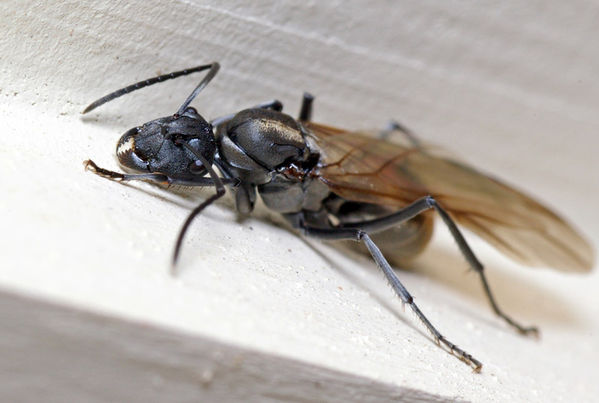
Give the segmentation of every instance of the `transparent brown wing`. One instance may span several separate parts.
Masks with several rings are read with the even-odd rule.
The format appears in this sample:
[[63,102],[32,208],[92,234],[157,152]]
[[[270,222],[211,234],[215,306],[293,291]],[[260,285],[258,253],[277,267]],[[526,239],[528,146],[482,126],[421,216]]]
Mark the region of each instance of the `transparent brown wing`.
[[517,261],[530,266],[544,266],[567,271],[589,271],[594,264],[594,253],[591,245],[563,219],[530,197],[460,162],[433,154],[428,148],[414,148],[377,139],[370,133],[350,132],[312,123],[304,123],[312,139],[320,147],[323,163],[318,172],[322,181],[335,193],[348,200],[386,205],[401,208],[421,197],[431,195],[444,207],[459,224],[468,228],[503,252]]

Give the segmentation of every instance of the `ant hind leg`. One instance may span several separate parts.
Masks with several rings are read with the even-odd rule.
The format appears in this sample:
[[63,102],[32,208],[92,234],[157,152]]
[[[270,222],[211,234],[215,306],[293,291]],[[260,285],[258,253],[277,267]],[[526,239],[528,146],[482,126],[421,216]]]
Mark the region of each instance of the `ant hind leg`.
[[421,145],[419,140],[410,129],[409,129],[395,120],[391,120],[384,129],[379,132],[379,138],[385,140],[389,138],[392,135],[398,132],[406,138],[413,147],[420,147]]

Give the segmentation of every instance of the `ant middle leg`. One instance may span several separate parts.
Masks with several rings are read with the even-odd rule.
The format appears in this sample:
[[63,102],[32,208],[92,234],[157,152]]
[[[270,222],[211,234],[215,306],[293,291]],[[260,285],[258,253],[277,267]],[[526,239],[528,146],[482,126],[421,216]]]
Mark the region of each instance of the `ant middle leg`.
[[[252,106],[251,109],[270,109],[276,111],[281,112],[283,108],[283,105],[281,101],[275,99],[268,101]],[[210,121],[210,124],[215,128],[231,120],[238,113],[232,113],[227,115],[216,118]]]
[[300,110],[298,118],[299,121],[304,121],[308,122],[311,120],[313,107],[314,96],[308,92],[304,92],[302,100],[302,104]]

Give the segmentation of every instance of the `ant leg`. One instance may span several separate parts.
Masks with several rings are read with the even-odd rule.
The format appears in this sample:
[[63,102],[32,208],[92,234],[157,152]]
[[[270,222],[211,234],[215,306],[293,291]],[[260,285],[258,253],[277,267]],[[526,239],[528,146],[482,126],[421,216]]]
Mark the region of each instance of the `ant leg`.
[[283,105],[279,100],[273,99],[274,100],[267,101],[257,105],[256,105],[251,108],[258,109],[271,109],[278,112],[282,111],[283,107]]
[[201,203],[193,209],[184,222],[182,227],[179,232],[175,246],[171,263],[171,274],[176,275],[175,271],[176,265],[184,237],[193,219],[203,211],[207,207],[225,194],[225,184],[239,185],[238,179],[223,178],[219,178],[204,157],[188,145],[182,144],[187,148],[194,153],[203,166],[207,168],[210,178],[199,177],[193,180],[179,180],[168,177],[167,175],[150,173],[146,174],[124,174],[104,169],[97,166],[93,161],[89,160],[84,162],[85,168],[95,173],[100,176],[110,179],[119,181],[144,180],[164,184],[179,184],[189,186],[210,186],[215,187],[216,193]]
[[421,321],[432,335],[435,341],[438,345],[442,344],[448,348],[450,353],[473,368],[475,372],[480,372],[482,367],[482,363],[447,339],[439,332],[419,309],[411,295],[401,282],[392,269],[380,250],[365,231],[357,228],[341,228],[337,227],[327,228],[312,227],[305,224],[301,218],[296,222],[296,226],[300,228],[306,236],[328,240],[354,240],[363,242],[369,251],[376,264],[383,272],[395,292],[399,297],[403,304],[407,304]]
[[[126,174],[109,170],[99,167],[91,160],[85,160],[84,165],[85,169],[105,178],[121,182],[127,181],[138,180],[147,181],[165,185],[172,185],[195,186],[202,187],[215,186],[215,182],[211,178],[201,177],[195,178],[192,180],[188,180],[174,179],[166,175],[157,173],[137,174]],[[231,178],[220,178],[223,183],[235,186],[238,186],[238,180]]]
[[537,336],[539,332],[538,328],[533,326],[528,327],[520,325],[500,309],[491,290],[484,271],[484,267],[477,258],[453,220],[449,215],[438,203],[432,196],[426,196],[401,209],[397,212],[380,218],[358,222],[342,224],[340,228],[358,228],[364,231],[373,232],[379,232],[406,221],[425,211],[432,209],[438,213],[449,230],[452,236],[456,242],[462,254],[473,270],[478,273],[485,293],[494,312],[511,326],[518,330],[522,334],[531,334]]
[[[254,106],[250,109],[269,109],[280,112],[283,108],[283,104],[278,100],[274,99],[274,100],[267,101]],[[224,116],[213,119],[210,123],[213,127],[217,127],[231,120],[237,113],[233,113]]]
[[405,136],[412,146],[420,148],[421,144],[417,137],[413,133],[413,132],[395,120],[391,120],[388,124],[387,127],[379,132],[379,138],[385,140],[391,135],[395,132],[399,132]]
[[307,122],[311,120],[312,112],[312,105],[314,100],[314,96],[307,92],[304,92],[303,96],[302,103],[298,119],[300,121],[305,121]]

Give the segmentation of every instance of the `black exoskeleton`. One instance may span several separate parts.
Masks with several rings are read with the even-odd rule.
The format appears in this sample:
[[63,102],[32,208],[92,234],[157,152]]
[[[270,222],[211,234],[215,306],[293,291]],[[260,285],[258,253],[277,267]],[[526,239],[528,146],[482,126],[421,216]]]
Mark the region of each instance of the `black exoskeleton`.
[[[142,81],[112,93],[98,100],[85,109],[84,114],[117,97],[152,84],[196,72],[209,71],[175,114],[151,121],[127,131],[118,141],[116,152],[120,165],[129,173],[120,173],[98,167],[91,159],[85,162],[86,167],[101,176],[120,181],[143,180],[166,184],[215,187],[216,193],[201,203],[189,214],[178,235],[172,261],[174,267],[179,255],[184,236],[191,222],[202,210],[224,194],[226,185],[235,192],[236,208],[242,214],[252,213],[258,193],[267,207],[281,214],[306,236],[331,240],[353,240],[361,242],[383,272],[402,302],[409,305],[433,336],[436,342],[445,345],[455,355],[478,371],[483,365],[472,356],[449,341],[433,326],[416,305],[412,297],[400,281],[375,243],[384,244],[386,237],[395,243],[410,239],[412,243],[406,250],[418,252],[429,240],[432,227],[430,216],[421,214],[427,211],[435,211],[448,228],[469,264],[480,276],[485,291],[495,312],[522,333],[536,333],[536,328],[519,325],[499,309],[488,285],[482,266],[468,245],[451,217],[432,196],[421,197],[398,211],[390,210],[384,206],[344,198],[332,191],[319,175],[323,153],[306,127],[312,115],[312,96],[305,94],[298,120],[283,113],[281,103],[275,100],[208,122],[189,104],[219,71],[219,63],[211,63]],[[415,148],[420,146],[417,140],[409,131],[395,124],[392,129],[403,133]],[[221,172],[220,177],[212,166]]]

